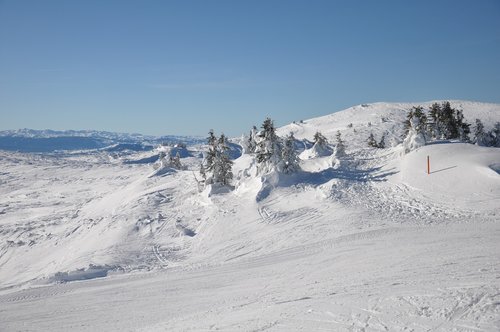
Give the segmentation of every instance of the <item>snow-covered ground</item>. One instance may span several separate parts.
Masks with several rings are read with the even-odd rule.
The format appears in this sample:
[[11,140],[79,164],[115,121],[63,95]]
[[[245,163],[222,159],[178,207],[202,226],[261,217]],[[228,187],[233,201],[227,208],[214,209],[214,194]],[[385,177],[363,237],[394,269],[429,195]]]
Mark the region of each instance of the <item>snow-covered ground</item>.
[[[235,190],[227,192],[206,189],[200,193],[196,179],[202,146],[189,146],[182,161],[187,170],[158,172],[151,167],[152,153],[147,151],[121,157],[100,149],[89,153],[39,154],[0,152],[0,331],[136,330],[315,331],[429,331],[498,331],[500,327],[500,150],[453,142],[428,145],[405,155],[401,146],[402,123],[411,104],[379,103],[359,106],[327,116],[295,123],[278,129],[280,136],[293,131],[296,138],[310,140],[318,129],[332,142],[338,129],[347,145],[347,156],[334,164],[331,155],[301,160],[302,171],[292,175],[256,177],[253,157],[244,154],[234,161]],[[500,105],[457,101],[451,106],[463,108],[466,120],[482,119],[488,130],[500,117]],[[365,145],[371,131],[378,140],[385,133],[389,149],[374,149]],[[427,174],[427,155],[431,162],[431,174]]]

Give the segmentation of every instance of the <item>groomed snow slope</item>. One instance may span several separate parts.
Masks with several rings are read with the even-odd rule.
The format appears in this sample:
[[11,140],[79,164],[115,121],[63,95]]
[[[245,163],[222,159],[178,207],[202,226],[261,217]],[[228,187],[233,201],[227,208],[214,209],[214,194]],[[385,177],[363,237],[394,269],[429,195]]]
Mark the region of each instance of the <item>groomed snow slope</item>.
[[[293,130],[297,138],[311,139],[317,129],[332,142],[338,129],[346,142],[348,156],[332,167],[332,157],[321,157],[301,161],[303,171],[295,175],[256,177],[254,160],[246,154],[234,161],[235,191],[221,193],[199,192],[192,170],[171,171],[157,177],[149,164],[124,164],[103,152],[74,156],[44,156],[1,152],[0,240],[0,330],[161,330],[292,331],[296,330],[373,331],[411,330],[418,331],[495,331],[500,329],[500,225],[500,153],[498,149],[451,142],[429,145],[403,156],[401,146],[385,149],[367,149],[365,142],[370,132],[380,137],[384,132],[396,145],[407,108],[417,104],[392,104],[382,103],[355,107],[331,115],[280,128],[281,135]],[[465,102],[460,102],[467,119],[480,118],[486,123],[500,121],[500,105]],[[199,159],[192,157],[181,160],[190,169],[197,170]],[[431,174],[426,173],[426,157],[431,157]],[[56,282],[99,277],[106,278],[60,283]]]

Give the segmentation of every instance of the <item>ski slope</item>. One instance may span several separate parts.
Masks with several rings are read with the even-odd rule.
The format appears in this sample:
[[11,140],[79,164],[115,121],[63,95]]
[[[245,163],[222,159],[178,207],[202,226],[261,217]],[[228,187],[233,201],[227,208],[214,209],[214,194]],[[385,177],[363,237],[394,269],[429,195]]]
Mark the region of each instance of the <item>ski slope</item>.
[[[132,330],[145,331],[221,330],[226,331],[318,331],[413,331],[496,331],[500,329],[500,225],[500,150],[453,142],[428,145],[405,155],[400,144],[404,111],[417,104],[378,103],[358,106],[326,116],[284,126],[277,131],[281,136],[292,131],[297,139],[310,139],[318,129],[332,142],[338,129],[347,145],[347,156],[338,162],[329,156],[302,159],[300,173],[289,175],[256,176],[255,161],[247,154],[234,160],[235,189],[227,192],[208,187],[200,193],[194,172],[198,169],[203,146],[190,146],[182,162],[188,169],[157,173],[148,162],[152,152],[138,152],[125,159],[105,151],[61,154],[28,154],[0,151],[0,331]],[[479,118],[489,125],[500,120],[500,105],[455,101],[451,106],[463,108],[467,120]],[[376,149],[365,147],[370,131],[379,139],[385,132],[389,149]],[[426,158],[431,159],[431,173],[427,175]]]

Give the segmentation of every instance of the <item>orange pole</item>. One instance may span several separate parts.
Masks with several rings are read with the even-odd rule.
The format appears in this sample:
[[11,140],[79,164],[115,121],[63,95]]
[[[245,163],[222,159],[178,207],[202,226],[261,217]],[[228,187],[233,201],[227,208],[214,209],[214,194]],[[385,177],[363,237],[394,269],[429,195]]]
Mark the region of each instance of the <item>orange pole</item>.
[[431,157],[427,156],[427,173],[430,174],[430,158]]

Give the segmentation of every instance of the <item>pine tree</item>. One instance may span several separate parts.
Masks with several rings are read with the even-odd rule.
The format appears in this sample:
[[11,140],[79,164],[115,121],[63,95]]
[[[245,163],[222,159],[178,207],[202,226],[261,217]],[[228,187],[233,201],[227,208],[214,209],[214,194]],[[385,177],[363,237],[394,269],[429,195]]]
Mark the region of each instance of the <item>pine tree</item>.
[[313,138],[314,142],[314,144],[316,144],[319,146],[323,147],[327,145],[328,143],[328,141],[324,135],[323,137],[323,134],[318,131],[317,131],[314,136]]
[[455,139],[459,137],[459,132],[456,119],[456,110],[451,107],[450,103],[447,101],[442,104],[442,117],[441,121],[444,125],[445,131],[445,139]]
[[209,147],[208,151],[205,158],[205,167],[206,171],[212,172],[214,167],[214,161],[216,157],[217,147],[217,139],[215,135],[214,136],[214,132],[212,129],[209,131],[209,135],[207,138],[207,143]]
[[420,125],[420,118],[416,117],[412,117],[410,124],[410,128],[408,134],[403,142],[404,152],[407,153],[420,147],[426,145],[426,140],[425,136],[423,132],[419,132],[417,129]]
[[458,137],[461,141],[465,142],[469,142],[470,140],[469,133],[470,135],[470,124],[466,123],[464,119],[463,112],[464,111],[458,110],[456,113],[456,123],[458,131]]
[[210,130],[208,139],[209,149],[206,155],[205,162],[200,165],[200,173],[205,181],[206,184],[216,184],[229,185],[232,178],[233,178],[232,169],[233,162],[230,159],[228,153],[229,149],[225,135],[223,134],[217,139],[212,130]]
[[312,148],[312,155],[310,156],[317,156],[321,157],[329,155],[331,155],[332,151],[328,144],[328,141],[325,136],[318,131],[314,134],[314,138],[313,136],[314,144]]
[[402,123],[404,124],[403,129],[404,129],[403,133],[403,137],[406,137],[411,127],[411,120],[413,117],[413,109],[407,113],[407,116],[404,122]]
[[270,118],[266,118],[262,125],[262,129],[257,136],[259,140],[256,147],[256,158],[259,165],[258,167],[260,173],[264,173],[269,171],[277,166],[281,162],[282,158],[282,148],[281,143],[279,138],[276,134],[273,122]]
[[255,152],[257,145],[257,127],[255,126],[253,126],[249,133],[249,135],[244,143],[245,147],[245,152],[250,154]]
[[385,133],[384,133],[381,138],[381,140],[377,143],[377,147],[380,148],[385,148]]
[[494,127],[492,131],[491,130],[492,142],[491,146],[500,147],[500,122],[496,122]]
[[175,156],[174,158],[172,155],[170,155],[169,160],[169,166],[178,169],[182,169],[182,164],[180,160],[180,155],[178,151]]
[[340,131],[337,131],[336,136],[336,141],[335,154],[338,158],[339,157],[345,156],[346,152],[345,153],[346,147],[345,142],[342,140]]
[[226,138],[224,134],[222,134],[219,139],[217,143],[217,150],[215,162],[214,173],[214,183],[219,183],[225,185],[229,185],[233,177],[232,171],[232,167],[233,163],[230,159],[228,153],[229,149]]
[[378,147],[377,144],[377,143],[374,137],[373,133],[370,133],[369,137],[367,143],[368,141],[368,146],[373,147]]
[[423,108],[424,107],[418,106],[416,107],[414,107],[413,116],[414,117],[418,119],[419,124],[417,128],[414,129],[416,129],[418,133],[425,134],[427,125],[427,117]]
[[433,103],[429,110],[427,121],[427,129],[432,139],[437,139],[441,138],[442,134],[441,132],[442,130],[439,118],[440,118],[441,108],[438,103]]
[[290,173],[295,172],[300,169],[299,162],[294,146],[295,138],[291,132],[284,140],[284,144],[282,150],[282,160],[280,166],[278,170],[284,173]]
[[483,146],[487,146],[488,144],[488,138],[484,130],[484,126],[480,119],[476,119],[475,121],[476,123],[474,133],[474,138],[475,136],[474,142],[476,145]]

